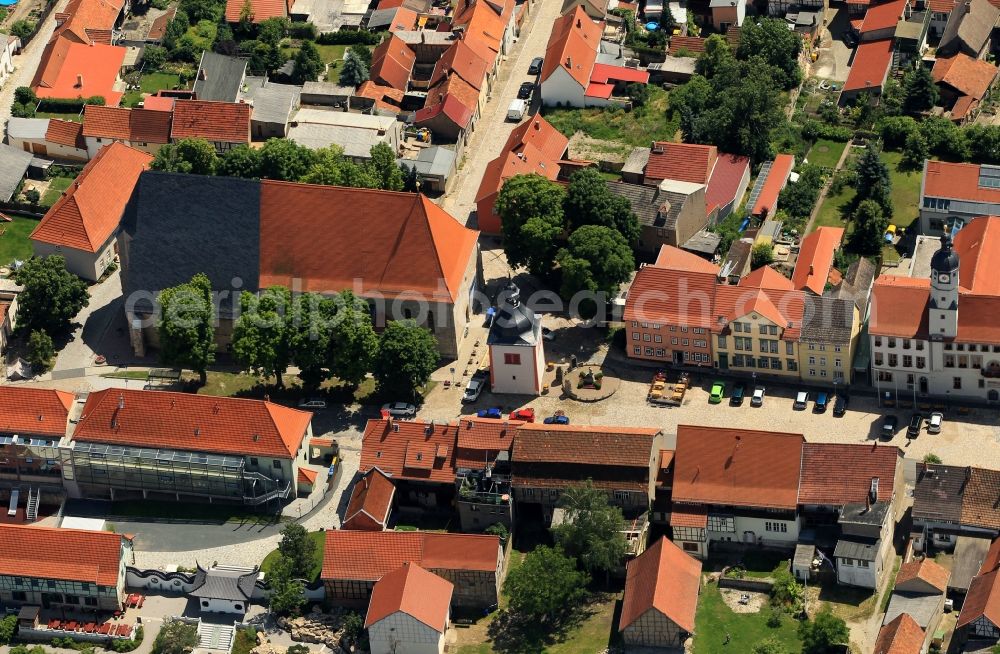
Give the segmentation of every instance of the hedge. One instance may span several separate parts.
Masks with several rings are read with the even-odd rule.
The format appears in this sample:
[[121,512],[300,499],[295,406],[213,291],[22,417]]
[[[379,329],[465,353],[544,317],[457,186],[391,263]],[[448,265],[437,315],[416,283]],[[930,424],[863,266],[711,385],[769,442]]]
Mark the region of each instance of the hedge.
[[105,105],[105,99],[101,96],[93,96],[88,98],[77,98],[73,99],[61,98],[44,98],[40,99],[37,107],[37,111],[54,113],[69,113],[82,111],[85,105]]
[[808,120],[803,127],[802,134],[805,139],[810,140],[824,139],[841,142],[847,142],[853,138],[853,131],[845,127],[828,125],[828,124],[813,120]]
[[382,35],[365,30],[359,30],[357,31],[341,31],[321,34],[316,40],[318,44],[325,45],[353,45],[357,44],[370,45],[376,45],[381,41]]

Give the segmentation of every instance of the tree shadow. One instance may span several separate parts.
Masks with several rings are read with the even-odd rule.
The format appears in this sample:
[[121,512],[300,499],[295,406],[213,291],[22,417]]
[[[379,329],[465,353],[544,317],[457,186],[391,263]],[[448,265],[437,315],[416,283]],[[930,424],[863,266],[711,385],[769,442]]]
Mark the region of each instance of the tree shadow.
[[494,650],[500,654],[523,654],[536,653],[553,644],[565,641],[569,633],[595,612],[589,604],[583,606],[568,607],[564,614],[542,621],[532,616],[522,615],[510,610],[501,610],[488,626],[488,634]]

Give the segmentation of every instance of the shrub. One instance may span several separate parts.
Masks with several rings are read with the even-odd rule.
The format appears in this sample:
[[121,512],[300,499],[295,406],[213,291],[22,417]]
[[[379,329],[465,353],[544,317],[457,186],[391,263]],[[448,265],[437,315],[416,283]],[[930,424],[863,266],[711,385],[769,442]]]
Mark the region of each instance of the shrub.
[[167,51],[164,47],[150,45],[145,48],[143,55],[144,63],[148,66],[150,70],[158,70],[166,62],[167,56]]
[[381,41],[381,35],[365,30],[360,30],[356,31],[341,31],[321,34],[316,40],[317,43],[323,45],[351,45],[355,44],[376,45]]
[[509,536],[509,532],[506,526],[501,523],[495,523],[486,528],[485,532],[486,534],[498,536],[502,547],[506,545],[507,540]]
[[33,188],[28,190],[24,192],[25,197],[29,203],[33,204],[37,204],[40,200],[40,194],[38,190]]
[[46,369],[50,361],[55,355],[54,345],[51,337],[46,332],[39,330],[33,330],[29,337],[29,345],[28,360],[36,369]]
[[9,615],[0,620],[0,645],[8,645],[17,631],[17,615]]
[[289,36],[294,39],[301,39],[316,40],[317,32],[315,25],[308,22],[292,22],[289,27],[288,32]]
[[802,130],[803,137],[809,140],[825,139],[834,141],[845,142],[850,140],[853,136],[853,132],[849,128],[830,125],[814,120],[810,120],[805,123]]
[[933,453],[927,453],[923,458],[923,463],[936,464],[941,464],[942,462],[941,458],[937,455]]
[[36,27],[36,23],[32,21],[24,19],[13,22],[11,29],[11,34],[21,39],[23,43],[26,43],[34,34]]
[[139,647],[143,641],[144,635],[143,626],[138,626],[132,639],[128,640],[120,640],[116,639],[111,642],[112,649],[116,652],[131,652]]
[[771,592],[771,601],[773,606],[795,611],[800,603],[802,598],[802,588],[791,573],[787,570],[781,569],[774,574],[774,580]]
[[38,100],[37,96],[33,90],[30,87],[22,86],[15,89],[14,97],[16,102],[23,104],[35,104]]

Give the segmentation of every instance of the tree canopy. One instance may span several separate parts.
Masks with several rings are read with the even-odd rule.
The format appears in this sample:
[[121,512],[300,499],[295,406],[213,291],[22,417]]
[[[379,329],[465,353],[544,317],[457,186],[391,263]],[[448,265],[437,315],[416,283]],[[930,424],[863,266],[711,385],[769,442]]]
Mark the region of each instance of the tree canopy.
[[156,637],[152,646],[152,654],[185,654],[193,650],[198,644],[197,626],[177,620],[172,620],[164,623]]
[[278,550],[280,554],[288,559],[290,564],[290,572],[295,578],[310,580],[312,575],[313,562],[315,557],[316,543],[308,537],[308,532],[303,526],[295,522],[290,522],[281,530],[281,539],[278,545]]
[[349,86],[356,87],[369,79],[369,70],[364,61],[354,51],[348,51],[341,68],[340,77],[340,83],[345,86]]
[[215,147],[204,138],[184,138],[173,144],[165,144],[157,152],[149,167],[154,170],[191,174],[210,175],[214,174],[217,157]]
[[297,84],[303,84],[304,82],[317,81],[325,68],[324,64],[316,47],[311,41],[304,41],[294,58],[292,77],[293,81]]
[[291,294],[287,288],[276,286],[264,290],[259,294],[244,291],[240,298],[240,315],[234,326],[232,341],[233,354],[237,360],[256,374],[266,377],[275,376],[278,389],[283,387],[283,375],[289,365],[292,355],[289,343],[291,308]]
[[388,323],[379,338],[378,353],[374,361],[374,374],[380,391],[387,396],[409,399],[414,398],[419,394],[419,390],[429,381],[431,373],[437,368],[438,361],[437,340],[429,330],[420,326],[414,320],[396,320]]
[[581,279],[576,272],[570,281],[563,275],[563,296],[565,300],[580,291],[599,291],[605,293],[609,298],[615,295],[620,284],[628,280],[635,267],[635,261],[631,248],[622,235],[614,229],[598,225],[586,225],[571,233],[566,246],[556,255],[560,266],[580,271],[583,267],[579,262],[586,262],[586,273]]
[[905,73],[903,81],[903,97],[902,110],[909,114],[916,115],[933,108],[939,100],[939,90],[933,79],[930,71],[918,60],[914,66]]
[[890,223],[889,217],[885,215],[877,202],[871,199],[860,201],[854,214],[854,230],[851,235],[850,240],[851,250],[863,255],[875,255],[880,253],[884,240],[884,235]]
[[509,572],[504,584],[504,589],[509,598],[509,607],[511,611],[544,623],[554,623],[575,609],[586,595],[586,585],[590,582],[587,573],[577,570],[575,560],[552,548],[541,546],[526,554],[521,564]]
[[539,175],[517,175],[505,181],[494,206],[501,217],[504,249],[509,265],[513,267],[525,266],[532,274],[544,276],[550,271],[557,248],[556,240],[563,232],[564,212],[563,208],[566,192],[561,186]]
[[158,300],[161,310],[157,325],[160,339],[160,358],[164,364],[188,367],[199,373],[202,385],[207,381],[207,369],[215,360],[216,349],[215,338],[215,313],[210,280],[206,275],[199,273],[194,276],[190,282],[160,291]]
[[799,633],[803,643],[803,654],[824,654],[833,651],[834,646],[847,644],[849,640],[849,631],[844,620],[834,615],[827,605],[817,614],[813,620],[800,623],[799,628]]
[[785,90],[796,87],[801,81],[802,75],[798,60],[802,49],[802,40],[800,34],[789,29],[786,21],[779,18],[762,18],[745,21],[741,28],[740,42],[736,52],[737,59],[746,60],[759,56],[779,73],[774,76]]
[[638,220],[626,198],[616,195],[609,190],[606,182],[596,167],[588,167],[577,171],[570,176],[570,180],[564,204],[564,213],[569,223],[569,229],[574,230],[585,225],[598,225],[608,227],[619,232],[629,244],[634,244],[639,240],[640,230]]
[[54,336],[69,330],[71,321],[89,302],[89,295],[86,283],[66,269],[64,256],[53,255],[43,258],[31,257],[15,274],[15,281],[24,288],[18,295],[17,325],[24,333],[39,330]]
[[891,179],[888,165],[880,158],[880,150],[874,144],[870,144],[862,153],[857,160],[854,169],[856,176],[855,187],[857,192],[854,200],[859,203],[865,200],[872,200],[879,205],[883,214],[888,217],[892,217],[893,211],[891,196]]
[[584,484],[570,487],[560,496],[559,505],[566,513],[562,523],[552,529],[555,542],[567,555],[576,558],[582,568],[592,574],[603,572],[607,575],[621,565],[627,552],[627,544],[623,534],[624,519],[620,508],[611,505],[606,491],[597,488],[588,479]]

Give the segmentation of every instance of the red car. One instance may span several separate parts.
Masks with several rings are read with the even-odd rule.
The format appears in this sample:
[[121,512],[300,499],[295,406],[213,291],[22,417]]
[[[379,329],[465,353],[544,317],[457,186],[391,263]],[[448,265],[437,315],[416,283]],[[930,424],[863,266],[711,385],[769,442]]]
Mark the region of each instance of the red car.
[[509,415],[509,420],[516,420],[531,423],[535,422],[535,410],[529,407],[513,411]]

